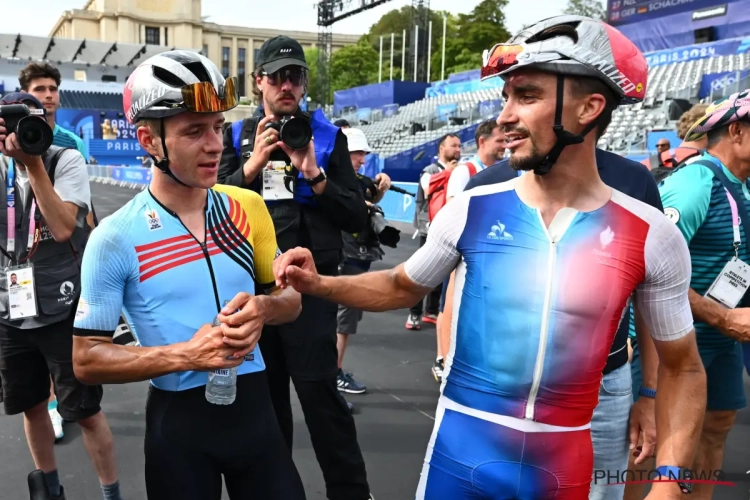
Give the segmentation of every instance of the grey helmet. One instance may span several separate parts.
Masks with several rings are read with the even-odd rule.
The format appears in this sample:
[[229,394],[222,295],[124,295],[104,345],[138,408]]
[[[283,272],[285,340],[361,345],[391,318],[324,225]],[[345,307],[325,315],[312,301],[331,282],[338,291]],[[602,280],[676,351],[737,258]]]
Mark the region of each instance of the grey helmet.
[[[214,63],[207,58],[195,52],[183,50],[172,50],[151,57],[139,65],[128,79],[123,92],[123,107],[128,122],[132,124],[141,119],[156,119],[169,117],[190,110],[184,104],[183,88],[201,82],[210,82],[217,95],[222,95],[225,90],[226,80]],[[236,106],[236,102],[230,107],[216,111],[225,111]]]

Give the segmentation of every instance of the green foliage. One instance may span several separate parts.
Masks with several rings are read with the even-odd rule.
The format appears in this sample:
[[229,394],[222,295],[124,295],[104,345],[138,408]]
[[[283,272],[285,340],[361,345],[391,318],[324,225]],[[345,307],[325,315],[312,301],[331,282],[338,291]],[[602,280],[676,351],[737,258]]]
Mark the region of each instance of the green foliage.
[[606,22],[606,10],[602,1],[603,0],[569,0],[566,8],[564,12],[565,14],[576,15],[580,15],[601,20]]
[[[432,28],[430,70],[430,82],[441,79],[443,36],[443,19],[446,18],[445,63],[445,78],[453,73],[480,68],[482,52],[497,43],[504,43],[511,37],[505,26],[504,10],[510,0],[482,0],[470,14],[455,15],[441,11],[431,11]],[[342,48],[335,52],[332,57],[330,74],[332,91],[378,82],[380,36],[383,36],[382,78],[384,82],[390,79],[391,49],[391,34],[394,33],[394,48],[393,53],[394,79],[401,79],[403,31],[406,30],[407,41],[406,80],[413,79],[413,56],[409,46],[413,36],[412,6],[407,5],[384,14],[355,45]],[[311,68],[311,81],[308,91],[314,102],[320,99],[317,93],[317,49],[308,49],[308,64]],[[596,0],[570,0],[576,2],[590,2]],[[325,101],[332,102],[332,95]]]

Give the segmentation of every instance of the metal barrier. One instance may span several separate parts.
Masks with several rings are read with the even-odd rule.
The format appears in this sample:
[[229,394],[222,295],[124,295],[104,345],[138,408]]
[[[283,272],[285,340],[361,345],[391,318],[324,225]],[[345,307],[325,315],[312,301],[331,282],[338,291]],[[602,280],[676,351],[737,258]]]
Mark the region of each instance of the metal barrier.
[[145,189],[151,179],[152,174],[150,168],[136,167],[120,167],[101,165],[87,165],[88,172],[90,181],[102,184],[141,190]]

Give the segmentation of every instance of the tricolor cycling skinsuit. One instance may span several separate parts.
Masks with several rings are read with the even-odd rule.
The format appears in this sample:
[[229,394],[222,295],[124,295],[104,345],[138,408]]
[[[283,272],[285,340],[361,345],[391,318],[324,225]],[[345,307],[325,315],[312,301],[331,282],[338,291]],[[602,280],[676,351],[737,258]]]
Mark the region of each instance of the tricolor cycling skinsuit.
[[451,344],[434,427],[416,499],[441,500],[560,499],[579,500],[587,498],[594,466],[589,425],[597,402],[602,372],[617,329],[632,294],[657,340],[674,340],[688,334],[693,329],[687,294],[690,276],[690,258],[680,232],[661,212],[614,189],[609,203],[587,214],[568,208],[561,210],[547,229],[538,211],[523,203],[514,190],[519,178],[504,183],[481,186],[462,193],[442,209],[431,226],[427,243],[405,265],[406,274],[417,284],[432,288],[457,266]]
[[[202,326],[211,323],[225,302],[241,292],[254,293],[256,284],[270,288],[274,280],[272,266],[278,251],[273,223],[261,197],[253,192],[223,185],[207,191],[205,244],[193,237],[176,214],[165,207],[146,189],[93,230],[82,263],[82,291],[75,322],[76,336],[112,336],[123,308],[127,312],[139,344],[144,347],[163,346],[189,341]],[[238,368],[236,402],[225,406],[209,404],[204,397],[208,373],[193,371],[169,374],[152,379],[146,411],[147,426],[145,444],[147,493],[150,499],[220,499],[223,473],[230,498],[304,498],[303,486],[277,424],[265,377],[263,357],[257,347]]]

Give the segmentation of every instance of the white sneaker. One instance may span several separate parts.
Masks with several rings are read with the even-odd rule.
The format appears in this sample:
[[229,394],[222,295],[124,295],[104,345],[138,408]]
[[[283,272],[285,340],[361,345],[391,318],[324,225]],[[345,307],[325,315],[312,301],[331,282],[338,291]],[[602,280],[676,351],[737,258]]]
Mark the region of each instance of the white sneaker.
[[56,409],[53,409],[48,412],[51,420],[56,440],[62,439],[64,435],[63,426],[63,419]]

